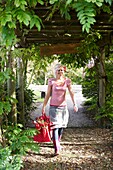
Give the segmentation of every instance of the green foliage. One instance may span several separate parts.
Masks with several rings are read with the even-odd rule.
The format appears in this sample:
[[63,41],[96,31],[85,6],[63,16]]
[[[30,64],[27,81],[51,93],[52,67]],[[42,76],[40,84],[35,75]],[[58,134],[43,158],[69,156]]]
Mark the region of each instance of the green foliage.
[[73,6],[74,10],[75,8],[77,12],[77,16],[80,21],[80,22],[83,26],[82,29],[83,33],[85,30],[88,34],[91,27],[91,24],[94,24],[96,21],[94,17],[96,16],[96,12],[94,4],[86,2],[86,1],[81,2],[81,1],[79,2],[74,4]]
[[[25,153],[31,150],[37,152],[39,152],[39,148],[37,144],[35,142],[34,144],[33,137],[36,132],[36,130],[34,129],[25,129],[24,131],[22,125],[18,124],[15,126],[10,126],[6,127],[6,131],[4,133],[5,138],[7,142],[7,146],[8,144],[10,149],[12,153],[13,154],[22,155],[27,154]],[[5,131],[5,128],[4,129]]]
[[7,114],[11,111],[11,103],[13,102],[17,102],[12,98],[7,96],[7,92],[5,91],[6,85],[6,81],[10,78],[12,78],[14,81],[14,78],[11,74],[11,70],[9,69],[7,69],[2,72],[0,72],[0,115],[3,115],[4,113]]
[[60,60],[63,64],[68,65],[73,68],[78,68],[85,67],[89,61],[90,61],[92,57],[93,58],[95,59],[96,56],[100,57],[100,48],[98,42],[101,38],[101,36],[98,32],[94,32],[92,31],[91,33],[87,35],[85,34],[83,35],[84,39],[84,40],[81,41],[79,47],[76,48],[77,52],[78,53],[72,54],[65,54],[58,56],[58,60]]
[[106,3],[109,3],[109,5],[112,5],[112,0],[105,0]]
[[11,71],[8,69],[7,69],[2,72],[0,72],[0,85],[4,84],[6,80],[7,81],[10,77],[11,75]]
[[5,3],[0,5],[0,10],[1,14],[0,17],[0,21],[1,39],[1,43],[2,45],[11,46],[17,42],[16,35],[15,36],[15,31],[17,24],[18,21],[22,27],[22,25],[25,25],[30,27],[30,29],[34,26],[36,26],[38,30],[39,31],[40,31],[42,23],[40,18],[36,15],[35,14],[33,10],[37,4],[38,3],[42,5],[45,3],[41,0],[27,0],[16,0],[12,1],[8,0],[4,2]]
[[109,126],[113,125],[113,99],[111,99],[111,100],[106,102],[105,106],[103,106],[103,107],[99,109],[99,112],[95,117],[96,120],[103,119],[104,117],[105,121],[104,123],[106,123],[103,125],[108,125],[109,122]]
[[[59,9],[59,10],[61,14],[61,16],[63,16],[66,18],[64,19],[69,19],[69,20],[71,19],[70,10],[73,9],[77,12],[77,15],[78,19],[80,22],[82,26],[82,31],[85,32],[89,33],[91,29],[91,27],[96,21],[95,17],[97,13],[97,12],[101,7],[105,12],[105,7],[108,13],[109,12],[110,14],[110,7],[112,3],[112,0],[105,0],[105,3],[104,0],[75,0],[77,1],[69,0],[65,1],[67,0],[58,1],[60,0],[50,0],[49,3],[53,5],[54,11],[53,9],[50,15],[52,18],[53,13],[57,10]],[[107,6],[106,4],[107,2]],[[109,3],[109,7],[108,5]]]
[[23,167],[22,164],[22,159],[20,155],[13,155],[12,156],[11,151],[9,147],[4,148],[0,146],[0,170],[19,170]]
[[44,1],[42,0],[27,0],[30,7],[35,7],[37,4],[38,3],[42,5],[44,5]]
[[35,99],[35,95],[33,91],[30,89],[25,88],[24,91],[25,95],[24,93],[25,100],[24,100],[27,105],[28,106],[29,106],[33,103]]
[[93,31],[88,34],[89,35],[84,35],[84,40],[81,41],[80,45],[77,49],[78,53],[78,55],[81,59],[82,62],[84,62],[84,64],[87,64],[90,59],[91,61],[91,58],[95,58],[97,55],[99,58],[100,54],[100,47],[98,43],[99,40],[101,40],[101,35],[97,32]]
[[0,115],[2,115],[5,111],[5,113],[9,113],[11,110],[11,103],[10,105],[9,101],[2,101],[4,102],[0,102]]
[[98,6],[101,7],[103,3],[103,0],[85,0],[88,2],[94,3]]
[[99,112],[96,116],[96,120],[103,119],[105,120],[104,124],[108,126],[109,124],[109,126],[113,126],[113,76],[112,78],[113,72],[113,57],[111,54],[110,57],[108,61],[106,61],[106,73],[107,77],[106,86],[106,100],[105,104],[101,109],[100,107]]
[[5,147],[4,149],[1,145],[0,148],[0,169],[3,170],[20,170],[23,166],[22,156],[26,154],[27,152],[31,150],[35,152],[39,152],[39,148],[37,144],[33,142],[33,137],[36,132],[36,130],[34,129],[28,129],[24,130],[21,124],[18,124],[14,126],[4,126],[4,130],[2,136],[5,140],[6,142]]
[[33,91],[33,90],[25,88],[24,89],[24,95],[25,109],[25,113],[29,113],[28,112],[33,110],[35,108],[31,105],[35,102],[36,99],[35,97],[36,97]]
[[98,99],[98,78],[97,74],[98,70],[96,70],[96,67],[92,67],[92,68],[85,70],[85,76],[82,83],[83,89],[83,93],[84,97],[85,97],[92,100],[92,103],[95,104],[99,101],[97,101]]
[[[83,88],[83,95],[88,99],[90,99],[90,109],[97,109],[97,114],[95,116],[95,120],[100,120],[102,121],[102,125],[106,127],[110,127],[113,126],[113,89],[113,76],[112,78],[113,72],[113,56],[111,53],[106,59],[105,65],[106,73],[106,93],[105,104],[104,106],[100,108],[98,105],[98,90],[99,92],[98,85],[99,87],[98,82],[99,81],[98,68],[96,66],[92,68],[86,70],[85,74],[85,78],[83,80],[83,84],[82,82]],[[112,47],[109,48],[112,50]]]
[[4,45],[9,46],[14,45],[17,41],[15,33],[15,30],[18,22],[21,28],[25,25],[31,29],[35,26],[36,26],[39,32],[41,29],[42,24],[43,26],[41,19],[35,14],[34,9],[34,8],[40,4],[41,5],[45,5],[49,4],[52,5],[48,16],[47,19],[51,18],[55,12],[59,10],[60,13],[62,17],[64,17],[69,20],[71,19],[70,11],[73,9],[77,12],[77,16],[82,26],[82,31],[85,32],[89,33],[91,29],[91,27],[96,21],[95,17],[97,12],[100,8],[104,10],[105,11],[110,12],[110,7],[112,3],[112,0],[83,0],[75,0],[77,1],[69,0],[60,0],[62,1],[56,0],[50,0],[46,2],[42,0],[16,0],[12,1],[8,0],[0,3],[0,13],[1,11],[0,20],[1,40],[1,44]]

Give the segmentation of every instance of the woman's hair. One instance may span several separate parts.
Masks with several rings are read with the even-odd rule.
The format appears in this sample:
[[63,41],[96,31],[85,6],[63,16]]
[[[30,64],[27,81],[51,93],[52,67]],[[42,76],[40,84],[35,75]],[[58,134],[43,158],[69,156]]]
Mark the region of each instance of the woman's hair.
[[60,63],[58,64],[56,64],[54,68],[55,72],[61,67],[63,67]]
[[61,67],[65,67],[61,64],[59,63],[55,65],[54,70],[54,75],[56,78],[56,71]]

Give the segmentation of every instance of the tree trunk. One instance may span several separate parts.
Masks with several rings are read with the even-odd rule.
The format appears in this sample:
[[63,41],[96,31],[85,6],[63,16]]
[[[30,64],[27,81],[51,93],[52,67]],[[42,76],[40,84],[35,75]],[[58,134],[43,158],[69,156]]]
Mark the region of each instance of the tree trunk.
[[103,49],[100,57],[99,70],[99,107],[100,107],[104,106],[105,102],[105,98],[106,94],[105,91],[106,93],[106,81],[105,66],[105,49]]
[[23,59],[19,58],[17,60],[17,94],[18,104],[19,118],[19,122],[23,124],[24,126],[25,124],[25,120],[24,105],[24,87],[23,72],[23,65],[22,60]]
[[[9,80],[8,78],[7,85],[7,90],[8,96],[13,98],[16,99],[16,90],[15,92],[16,87],[15,80],[14,80],[10,78]],[[17,122],[17,112],[16,103],[14,102],[10,104],[12,104],[11,114],[10,112],[9,116],[10,114],[9,120],[14,124],[18,123]],[[8,55],[8,59],[7,68],[11,69],[12,73],[12,74],[15,78],[15,72],[14,67],[15,69],[15,64],[14,60],[12,60],[11,54],[11,50]]]

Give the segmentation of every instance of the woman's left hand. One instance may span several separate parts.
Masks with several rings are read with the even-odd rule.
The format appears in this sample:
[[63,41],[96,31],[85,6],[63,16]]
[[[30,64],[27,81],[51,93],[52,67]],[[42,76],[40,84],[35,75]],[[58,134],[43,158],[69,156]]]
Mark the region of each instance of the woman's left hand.
[[74,106],[74,111],[77,112],[78,111],[78,107],[76,106]]

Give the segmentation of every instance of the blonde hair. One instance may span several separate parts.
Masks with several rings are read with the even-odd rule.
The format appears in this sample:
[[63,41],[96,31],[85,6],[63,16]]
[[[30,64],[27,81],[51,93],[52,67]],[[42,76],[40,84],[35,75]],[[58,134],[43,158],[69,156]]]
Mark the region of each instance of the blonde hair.
[[56,78],[56,71],[61,67],[63,67],[63,65],[59,63],[55,65],[54,70],[54,75]]

